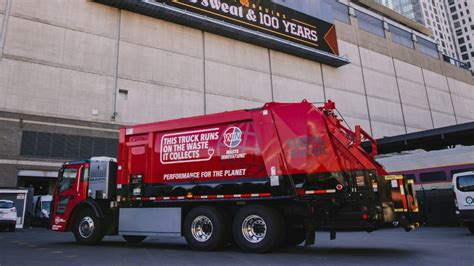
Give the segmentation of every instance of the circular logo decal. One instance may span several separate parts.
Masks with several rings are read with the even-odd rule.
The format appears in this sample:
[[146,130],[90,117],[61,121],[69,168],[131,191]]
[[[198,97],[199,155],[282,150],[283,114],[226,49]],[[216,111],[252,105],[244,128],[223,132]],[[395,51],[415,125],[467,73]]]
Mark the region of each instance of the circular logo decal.
[[466,197],[465,202],[466,200],[466,203],[470,205],[473,204],[474,200],[472,197]]
[[237,127],[229,127],[224,133],[223,135],[224,141],[223,141],[226,146],[230,148],[234,148],[238,146],[241,143],[242,139],[241,140],[242,133],[241,129]]

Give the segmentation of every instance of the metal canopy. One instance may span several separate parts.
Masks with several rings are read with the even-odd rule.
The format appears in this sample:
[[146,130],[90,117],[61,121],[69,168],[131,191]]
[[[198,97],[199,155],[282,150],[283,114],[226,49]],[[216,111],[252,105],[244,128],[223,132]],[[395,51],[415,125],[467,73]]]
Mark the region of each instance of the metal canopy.
[[146,0],[93,0],[96,2],[122,9],[175,23],[209,32],[256,45],[322,63],[335,67],[339,67],[350,63],[349,59],[311,48],[282,39],[274,37],[264,33],[251,30],[222,21],[176,8],[165,4],[156,3],[152,3]]
[[[462,124],[423,131],[390,137],[385,137],[377,140],[377,144],[378,154],[385,154],[420,149],[427,150],[425,151],[444,149],[456,145],[462,145],[467,146],[474,145],[474,122],[470,122]],[[369,150],[370,148],[370,143],[362,143],[364,149]]]

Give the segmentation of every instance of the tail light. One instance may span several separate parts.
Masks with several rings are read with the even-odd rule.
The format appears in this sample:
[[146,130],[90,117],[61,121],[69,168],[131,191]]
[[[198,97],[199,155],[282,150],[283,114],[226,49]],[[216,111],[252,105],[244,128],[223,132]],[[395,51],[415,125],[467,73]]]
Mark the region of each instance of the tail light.
[[9,210],[12,212],[16,212],[16,208],[14,207]]

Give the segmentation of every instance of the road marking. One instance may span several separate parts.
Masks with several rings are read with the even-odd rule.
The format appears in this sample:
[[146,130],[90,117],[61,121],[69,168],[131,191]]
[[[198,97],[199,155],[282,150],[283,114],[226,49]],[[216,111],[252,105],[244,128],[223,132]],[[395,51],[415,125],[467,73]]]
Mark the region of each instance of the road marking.
[[57,254],[63,253],[63,252],[59,250],[54,250],[56,251],[53,251],[50,253]]

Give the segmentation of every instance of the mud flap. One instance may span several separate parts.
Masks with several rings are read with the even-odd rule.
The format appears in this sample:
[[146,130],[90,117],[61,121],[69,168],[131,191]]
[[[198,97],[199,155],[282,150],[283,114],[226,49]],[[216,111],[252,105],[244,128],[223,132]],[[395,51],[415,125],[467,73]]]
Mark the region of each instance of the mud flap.
[[314,226],[310,219],[305,219],[304,224],[305,222],[306,234],[306,238],[304,246],[306,247],[315,244],[315,235],[316,231]]

